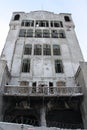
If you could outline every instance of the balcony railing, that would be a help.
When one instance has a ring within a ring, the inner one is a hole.
[[[25,86],[5,86],[4,89],[4,95],[11,95],[15,96],[15,95],[19,96],[23,95],[21,96],[76,96],[83,95],[82,90],[82,88],[80,87],[46,87],[48,86],[44,87],[38,86],[39,87],[31,86],[33,87]]]

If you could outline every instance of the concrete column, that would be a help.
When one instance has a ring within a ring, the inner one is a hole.
[[[42,107],[40,111],[40,114],[41,118],[40,116],[41,120],[41,126],[46,126],[46,117],[45,119],[46,112],[46,108],[44,107]]]

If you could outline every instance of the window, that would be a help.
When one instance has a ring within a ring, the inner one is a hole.
[[[53,82],[49,82],[49,93],[53,94],[54,92],[53,86]]]
[[[28,86],[29,84],[29,82],[27,81],[21,81],[20,84],[20,86]]]
[[[64,16],[64,18],[66,22],[70,22],[70,20],[69,16]]]
[[[65,34],[64,30],[59,30],[59,38],[65,38]]]
[[[31,44],[27,44],[26,46],[25,44],[24,53],[26,55],[31,55],[32,51],[32,45]]]
[[[28,59],[24,59],[23,61],[22,68],[22,72],[30,72],[30,60]]]
[[[63,73],[63,65],[61,60],[55,60],[55,72],[58,73]]]
[[[44,44],[43,47],[43,55],[51,55],[51,46],[47,44]]]
[[[19,37],[25,37],[26,35],[26,29],[21,29],[19,33]]]
[[[43,37],[45,38],[49,38],[50,36],[49,30],[43,30]]]
[[[60,55],[60,46],[58,45],[53,45],[53,55]]]
[[[42,20],[37,20],[36,23],[36,27],[49,27],[49,25],[48,21]]]
[[[49,82],[49,86],[52,87],[53,87],[53,82]]]
[[[18,14],[14,16],[14,20],[19,20],[20,19],[20,15]]]
[[[35,37],[39,37],[38,38],[42,37],[42,30],[38,29],[36,30],[35,31]]]
[[[26,37],[33,37],[33,30],[32,29],[28,29],[27,32]]]
[[[60,26],[63,27],[63,24],[60,20]]]
[[[57,30],[51,30],[51,37],[54,38],[58,38],[58,35]]]
[[[32,27],[34,26],[34,20],[23,20],[21,26]]]
[[[34,55],[41,55],[42,53],[42,46],[38,44],[36,45],[34,45]]]
[[[51,21],[50,24],[51,27],[63,27],[63,25],[61,21]]]
[[[32,84],[32,93],[36,93],[36,88],[37,84],[38,83],[34,82]]]
[[[34,83],[31,85],[36,87],[36,82],[32,82]]]

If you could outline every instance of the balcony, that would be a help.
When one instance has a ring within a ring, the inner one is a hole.
[[[33,87],[25,86],[10,86],[8,85],[4,87],[4,95],[11,96],[46,96],[44,97],[48,96],[46,97],[51,96],[79,96],[83,95],[82,90],[82,88],[80,87],[51,87],[43,86],[45,87],[37,86],[39,87],[31,86]]]

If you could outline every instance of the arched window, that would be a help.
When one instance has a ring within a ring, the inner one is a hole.
[[[71,21],[70,20],[69,16],[64,16],[65,21],[67,22]]]
[[[19,20],[20,19],[20,15],[18,14],[14,16],[14,20]]]

